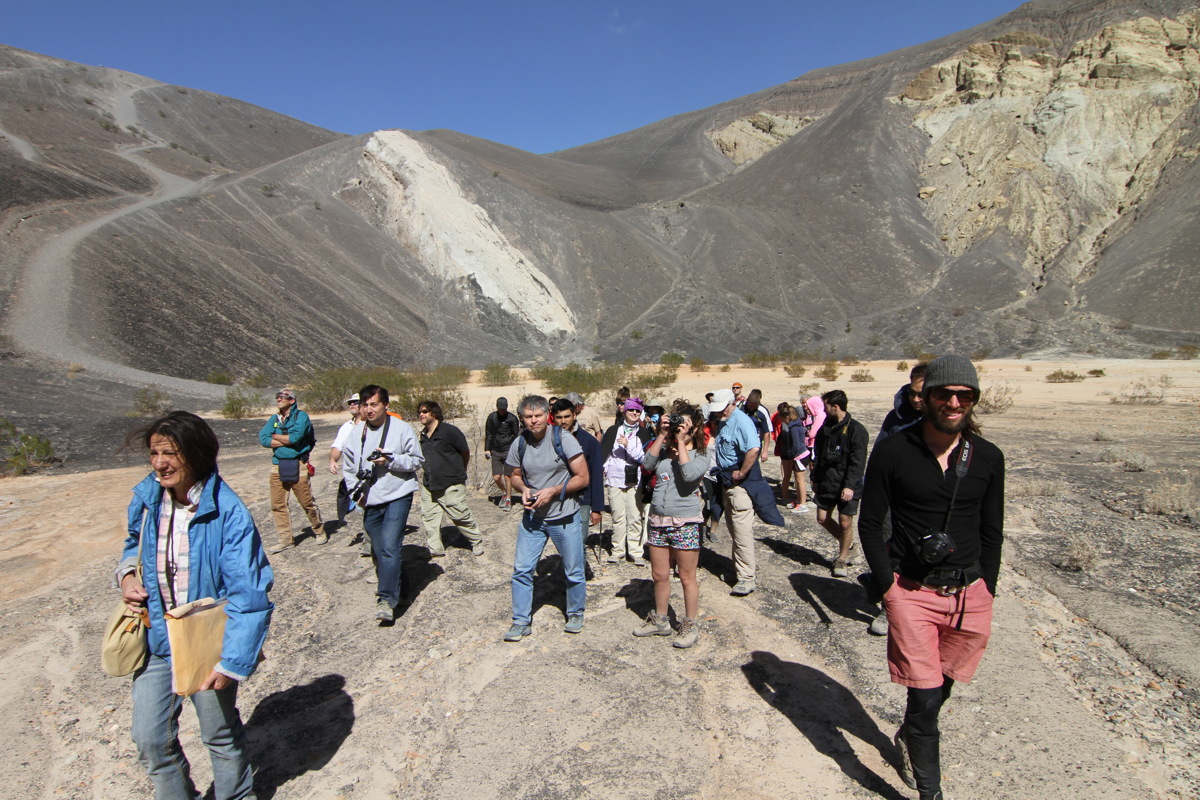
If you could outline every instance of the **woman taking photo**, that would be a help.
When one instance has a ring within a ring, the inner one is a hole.
[[[643,466],[655,474],[656,480],[648,515],[648,536],[656,608],[648,615],[644,624],[633,631],[635,636],[670,636],[671,630],[668,614],[671,586],[670,580],[672,561],[676,565],[684,596],[685,616],[679,620],[679,629],[673,645],[679,648],[690,648],[698,637],[698,594],[697,571],[703,515],[700,484],[710,465],[703,429],[704,421],[701,410],[679,399],[672,407],[668,424],[660,426],[657,436],[645,451]]]
[[[147,664],[132,675],[133,718],[132,735],[140,760],[154,785],[157,800],[192,800],[199,797],[178,740],[178,722],[184,699],[173,692],[171,654],[164,617],[167,610],[201,598],[228,599],[221,658],[191,700],[212,762],[214,796],[219,800],[253,798],[252,771],[243,749],[242,724],[236,705],[237,685],[255,671],[274,607],[267,597],[274,578],[257,529],[246,506],[217,473],[218,440],[206,421],[188,412],[174,411],[131,435],[126,445],[146,447],[152,472],[134,488],[128,512],[128,534],[116,577],[126,604],[133,610],[145,609],[149,617]]]

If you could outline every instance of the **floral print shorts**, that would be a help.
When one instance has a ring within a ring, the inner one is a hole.
[[[668,547],[680,550],[698,550],[700,546],[701,527],[703,523],[686,523],[679,526],[658,527],[652,525],[648,527],[648,544],[657,547]]]

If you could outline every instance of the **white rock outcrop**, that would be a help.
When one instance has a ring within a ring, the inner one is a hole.
[[[455,176],[416,139],[401,131],[391,130],[374,133],[362,151],[361,172],[345,188],[364,192],[373,200],[372,221],[417,257],[432,276],[451,282],[473,279],[485,296],[545,334],[576,331],[576,319],[552,279],[534,265],[529,257],[510,242],[484,209],[474,202]]]

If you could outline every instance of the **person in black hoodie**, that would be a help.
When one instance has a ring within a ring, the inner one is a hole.
[[[893,408],[887,415],[874,442],[875,446],[893,433],[922,419],[924,406],[921,396],[928,364],[919,363],[910,370],[909,382],[901,387],[894,396]]]
[[[817,436],[814,449],[813,488],[817,509],[817,520],[839,543],[839,552],[832,565],[832,576],[846,577],[854,542],[853,523],[858,510],[866,464],[868,434],[864,426],[852,418],[847,409],[848,397],[842,390],[833,390],[822,395],[827,417]],[[838,514],[837,522],[832,519],[832,512],[836,506]]]

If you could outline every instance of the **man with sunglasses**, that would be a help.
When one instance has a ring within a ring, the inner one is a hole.
[[[907,708],[895,741],[903,757],[902,778],[925,800],[942,800],[938,717],[955,681],[969,682],[978,667],[988,641],[1003,541],[1004,457],[999,448],[981,437],[973,412],[980,393],[977,372],[967,357],[948,355],[932,360],[926,372],[922,393],[923,419],[881,441],[870,455],[858,531],[871,572],[871,587],[881,596],[888,615],[888,663],[892,681],[908,687]],[[882,520],[890,510],[893,538],[885,543]]]

